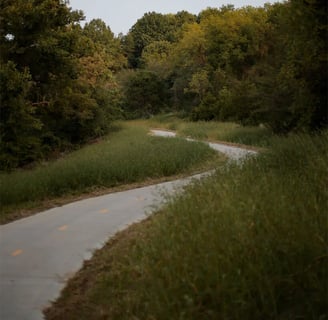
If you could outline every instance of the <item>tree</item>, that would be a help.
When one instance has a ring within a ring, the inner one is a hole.
[[[121,44],[120,39],[114,37],[114,35],[109,27],[100,19],[94,19],[87,23],[86,23],[83,29],[83,36],[87,37],[92,44],[90,48],[89,54],[93,54],[95,51],[98,54],[102,52],[104,57],[107,61],[108,67],[111,71],[118,71],[125,67],[127,63],[126,59],[121,48]]]
[[[76,75],[76,61],[72,53],[74,49],[74,37],[70,30],[82,17],[82,12],[71,12],[63,1],[47,0],[42,1],[30,0],[25,1],[19,0],[3,0],[0,7],[0,45],[2,73],[1,89],[2,97],[1,136],[7,147],[3,150],[3,158],[7,159],[5,167],[9,167],[22,164],[34,159],[44,151],[44,140],[49,133],[53,137],[52,141],[57,141],[46,119],[50,118],[48,114],[55,104],[56,100],[60,100],[61,95],[58,87],[64,83],[65,87],[70,86],[71,81]],[[62,115],[56,121],[61,121]],[[15,83],[17,91],[13,88]],[[17,119],[15,124],[12,120]]]
[[[197,95],[200,102],[204,102],[203,101],[206,95],[210,89],[210,82],[208,78],[208,73],[205,69],[200,71],[193,74],[190,82],[189,83],[188,88],[185,89],[185,92],[189,92],[194,93]]]
[[[71,12],[64,2],[56,0],[45,0],[41,1],[33,0],[13,0],[15,1],[3,0],[0,8],[1,20],[0,30],[1,44],[1,57],[2,61],[13,60],[20,71],[27,67],[29,68],[32,78],[37,84],[41,88],[44,83],[51,81],[52,75],[69,75],[74,74],[74,60],[68,53],[73,50],[74,44],[74,40],[71,36],[70,30],[67,26],[72,26],[83,18],[82,13],[75,11]]]
[[[178,32],[183,25],[188,22],[195,19],[194,16],[185,11],[176,13],[176,15],[170,14],[163,14],[152,12],[147,13],[133,25],[128,34],[123,40],[130,64],[133,68],[141,66],[140,61],[144,48],[153,42],[158,41],[167,41],[171,43],[175,42],[178,38]]]
[[[126,62],[121,50],[119,39],[115,39],[109,28],[100,20],[91,21],[83,30],[78,23],[84,17],[81,11],[73,11],[67,5],[67,1],[55,0],[3,0],[0,7],[0,36],[1,90],[2,96],[1,136],[7,147],[3,149],[2,168],[19,165],[36,159],[58,148],[65,148],[73,143],[82,143],[91,138],[105,133],[111,120],[118,111],[119,92],[113,73],[122,68]],[[14,83],[17,87],[17,91],[12,88]]]
[[[42,125],[35,115],[35,111],[36,107],[27,99],[32,85],[31,81],[31,77],[28,71],[19,72],[13,62],[0,63],[0,113],[1,117],[0,126],[0,168],[5,169],[9,169],[14,166],[23,165],[38,158],[40,151],[40,146],[41,142],[39,136]]]
[[[126,111],[129,118],[148,117],[154,115],[162,110],[167,106],[168,100],[168,96],[167,87],[164,81],[162,80],[154,73],[147,71],[140,70],[135,73],[131,76],[127,85],[125,89],[125,102],[124,106]]]
[[[257,111],[266,124],[270,126],[275,132],[284,133],[294,130],[316,130],[327,126],[328,122],[327,103],[327,76],[326,67],[328,63],[327,58],[327,2],[318,0],[292,0],[283,4],[276,4],[267,8],[268,12],[268,20],[272,26],[269,41],[269,52],[266,58],[258,65],[254,80],[262,93],[259,99],[262,103],[262,107]]]
[[[145,69],[149,70],[157,74],[163,78],[167,78],[171,72],[171,68],[169,56],[172,54],[172,49],[173,45],[167,41],[154,41],[144,48],[141,59],[141,63]]]

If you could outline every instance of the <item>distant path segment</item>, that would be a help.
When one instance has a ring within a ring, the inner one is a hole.
[[[43,319],[42,310],[58,297],[66,282],[71,276],[81,268],[83,261],[90,258],[94,250],[103,246],[105,242],[117,232],[125,228],[130,224],[143,219],[163,202],[163,192],[173,194],[182,190],[182,186],[190,183],[191,179],[198,179],[209,173],[192,176],[188,178],[106,195],[75,202],[56,208],[4,225],[0,226],[0,320],[36,320]],[[225,153],[230,157],[237,160],[255,152],[213,143],[208,143],[212,148]],[[164,136],[175,136],[173,132],[153,130],[152,134]]]
[[[257,152],[255,151],[242,148],[234,146],[231,146],[221,143],[203,142],[208,144],[211,148],[219,152],[223,153],[227,156],[232,160],[236,160],[238,161],[245,158],[246,157],[251,155],[255,155]],[[165,137],[175,137],[176,133],[171,131],[167,131],[155,129],[152,129],[151,132],[153,135]],[[194,139],[189,139],[189,138],[186,140],[195,141]]]

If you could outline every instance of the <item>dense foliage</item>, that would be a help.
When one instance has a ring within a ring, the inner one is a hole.
[[[277,133],[285,133],[295,130],[319,129],[327,125],[327,71],[327,2],[319,0],[291,0],[258,8],[248,7],[237,9],[230,5],[219,8],[209,8],[203,11],[195,18],[184,13],[181,21],[181,13],[174,15],[165,15],[149,13],[137,21],[123,41],[129,57],[130,65],[151,73],[162,79],[168,89],[171,109],[186,112],[193,120],[211,120],[236,121],[242,124],[265,124]],[[135,107],[142,110],[148,102],[140,100]],[[130,86],[140,86],[134,83],[132,77]]]
[[[33,0],[1,1],[0,13],[1,63],[0,73],[1,111],[1,146],[0,167],[4,169],[23,165],[47,155],[54,150],[62,150],[73,144],[79,143],[105,132],[119,105],[119,93],[113,73],[125,64],[125,59],[121,51],[119,41],[101,20],[93,20],[82,28],[78,23],[83,17],[82,12],[72,11],[64,1],[54,0],[37,1]]]
[[[1,130],[0,169],[6,169],[23,165],[106,133],[113,118],[124,115],[129,118],[146,117],[169,110],[178,111],[194,120],[208,120],[233,121],[242,124],[263,124],[277,133],[286,133],[298,130],[315,130],[327,126],[327,2],[322,0],[293,0],[257,8],[247,7],[236,9],[230,5],[219,8],[208,8],[196,16],[185,11],[174,14],[147,13],[134,24],[127,35],[116,38],[103,21],[97,19],[80,26],[84,13],[70,9],[68,0],[2,0],[0,8],[0,53]]]

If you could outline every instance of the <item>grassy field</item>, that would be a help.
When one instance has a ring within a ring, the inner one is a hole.
[[[266,147],[270,146],[272,138],[274,137],[273,133],[267,128],[258,126],[242,126],[235,123],[223,122],[216,122],[212,121],[208,122],[203,121],[193,122],[183,120],[177,117],[173,114],[167,114],[165,115],[159,115],[147,120],[140,120],[130,121],[135,125],[147,126],[154,128],[161,128],[169,130],[176,131],[180,136],[189,137],[196,139],[209,140],[215,140],[259,147]]]
[[[189,320],[248,319],[257,320],[327,319],[328,239],[327,229],[328,193],[327,183],[328,169],[328,132],[316,136],[300,135],[272,139],[270,150],[244,163],[242,167],[235,165],[223,167],[213,176],[190,186],[184,194],[170,200],[168,205],[143,223],[135,225],[119,234],[101,250],[97,251],[93,259],[85,263],[84,267],[65,289],[62,296],[46,314],[48,320],[63,319],[102,319]]]
[[[100,189],[105,189],[121,185],[150,180],[149,183],[161,178],[183,173],[189,173],[194,170],[206,169],[207,160],[219,159],[216,153],[204,144],[200,143],[192,143],[179,139],[168,139],[149,136],[147,129],[140,127],[125,126],[124,129],[109,136],[99,143],[94,144],[72,153],[54,162],[47,163],[30,170],[24,170],[0,175],[0,204],[1,208],[0,221],[4,222],[16,218],[18,209],[31,207],[39,205],[43,201],[48,201],[55,198],[72,195],[78,195]]]

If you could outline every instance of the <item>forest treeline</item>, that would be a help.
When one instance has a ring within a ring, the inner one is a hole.
[[[196,15],[184,11],[174,14],[147,13],[134,24],[126,35],[115,36],[107,25],[98,18],[83,25],[83,12],[71,10],[68,1],[56,0],[2,0],[0,7],[0,57],[1,129],[0,166],[2,170],[18,167],[63,151],[107,133],[113,121],[118,118],[131,118],[148,117],[161,112],[175,111],[193,120],[209,120],[232,121],[242,124],[264,125],[281,134],[299,130],[317,130],[327,126],[327,0],[292,0],[256,8],[248,7],[237,9],[230,5],[219,8],[208,8]]]

